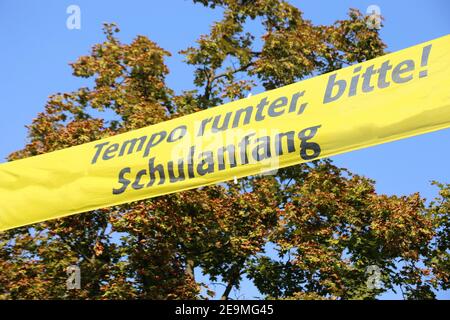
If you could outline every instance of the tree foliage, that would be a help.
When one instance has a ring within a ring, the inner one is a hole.
[[[427,208],[419,194],[399,197],[376,194],[374,181],[335,166],[328,159],[278,170],[274,175],[241,179],[237,185],[232,182],[97,210],[0,233],[0,298],[161,299],[201,299],[213,296],[212,288],[196,279],[194,271],[199,270],[214,282],[222,282],[225,288],[219,295],[229,298],[233,288],[238,288],[243,277],[251,279],[264,296],[276,298],[299,299],[337,299],[374,298],[386,290],[402,288],[405,298],[434,298],[433,289],[449,289],[449,194],[449,185],[440,185],[440,197]],[[198,3],[223,12],[223,19],[213,24],[209,33],[200,37],[195,45],[180,52],[194,69],[194,89],[177,93],[167,87],[165,80],[168,70],[164,59],[171,54],[144,36],[138,36],[128,45],[118,39],[119,29],[113,24],[104,24],[105,41],[94,46],[90,53],[71,64],[74,76],[93,79],[93,85],[67,93],[58,93],[50,97],[46,105],[29,126],[29,141],[25,147],[9,156],[10,161],[77,145],[153,124],[245,97],[256,86],[270,89],[382,55],[385,47],[377,31],[367,27],[366,18],[356,10],[350,10],[348,18],[327,26],[318,26],[305,19],[299,9],[282,0],[193,0]],[[80,290],[66,290],[66,267],[74,264],[80,266],[83,283]],[[367,268],[370,264],[380,268],[382,286],[369,290]],[[248,31],[248,22],[252,20],[259,22],[263,34],[260,39]]]

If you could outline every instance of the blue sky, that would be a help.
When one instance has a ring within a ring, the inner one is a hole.
[[[68,62],[75,61],[77,57],[88,53],[92,45],[103,40],[101,26],[102,22],[117,22],[122,31],[120,37],[122,41],[128,42],[138,34],[144,34],[174,55],[166,60],[170,70],[167,81],[169,86],[178,91],[192,89],[192,68],[183,63],[178,51],[192,45],[200,35],[207,32],[212,22],[220,18],[220,12],[211,10],[187,0],[142,1],[134,0],[125,1],[49,0],[44,1],[0,0],[0,34],[3,45],[0,51],[0,62],[3,75],[0,79],[0,162],[4,162],[7,155],[23,146],[27,138],[25,125],[29,124],[38,112],[42,111],[47,97],[53,93],[71,91],[87,84],[86,80],[73,77]],[[418,191],[429,200],[436,195],[436,189],[429,184],[432,179],[450,183],[449,159],[450,155],[450,129],[440,131],[337,156],[333,158],[336,164],[376,180],[378,193],[403,195]],[[304,16],[317,24],[330,24],[336,20],[345,18],[349,8],[359,8],[363,13],[370,4],[378,5],[385,20],[381,35],[388,46],[388,51],[395,51],[450,33],[450,2],[446,0],[393,1],[381,0],[343,0],[339,1],[321,0],[289,0],[304,12]],[[66,29],[67,8],[71,3],[81,7],[81,30]],[[257,294],[250,284],[245,282],[243,292],[247,299]],[[440,292],[437,297],[450,299],[450,292]],[[386,294],[385,298],[396,298],[394,294]]]

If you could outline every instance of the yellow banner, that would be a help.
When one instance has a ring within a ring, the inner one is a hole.
[[[100,208],[185,190],[301,163],[449,127],[450,123],[450,34],[413,47],[333,72],[207,110],[105,139],[58,151],[0,165],[0,231],[46,220]]]

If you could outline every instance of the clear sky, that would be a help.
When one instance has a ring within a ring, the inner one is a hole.
[[[212,22],[220,18],[220,12],[208,9],[199,4],[195,5],[189,0],[140,1],[136,0],[121,1],[55,0],[36,1],[30,0],[0,0],[0,33],[1,37],[0,64],[3,75],[0,80],[0,163],[11,152],[21,148],[26,143],[27,131],[25,127],[43,108],[48,96],[57,92],[71,91],[87,84],[86,80],[73,77],[68,63],[89,52],[92,45],[103,40],[101,26],[103,22],[116,22],[122,30],[119,37],[126,43],[139,34],[144,34],[174,55],[166,60],[170,70],[167,81],[169,86],[178,91],[192,89],[192,68],[183,63],[178,51],[192,45],[200,35],[207,32]],[[450,129],[432,133],[361,150],[334,157],[336,164],[376,180],[378,192],[401,195],[419,191],[428,200],[436,196],[436,189],[429,184],[433,180],[450,183]],[[357,8],[364,13],[371,4],[379,6],[385,19],[381,35],[388,46],[387,51],[396,51],[450,33],[450,1],[444,0],[391,1],[385,0],[343,0],[339,1],[323,0],[289,0],[304,12],[304,16],[317,24],[330,24],[336,20],[345,18],[349,8]],[[81,30],[70,30],[66,27],[67,7],[74,4],[81,8]],[[249,299],[258,293],[246,282],[241,293]],[[450,299],[450,292],[440,292],[437,297]],[[386,294],[386,298],[395,298],[395,294]]]

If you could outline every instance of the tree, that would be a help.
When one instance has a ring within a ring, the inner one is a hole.
[[[282,169],[272,176],[247,177],[236,184],[232,182],[144,200],[14,229],[0,234],[0,298],[164,299],[212,297],[211,288],[196,279],[194,271],[199,269],[213,281],[224,283],[223,299],[229,298],[233,288],[238,288],[243,275],[252,279],[262,294],[275,298],[303,299],[312,298],[375,298],[378,294],[395,287],[404,288],[406,298],[433,298],[433,289],[449,288],[448,186],[441,185],[441,201],[426,208],[423,199],[417,194],[405,197],[378,195],[373,181],[337,167],[328,159]],[[113,24],[104,24],[105,41],[94,46],[91,52],[71,64],[74,76],[95,79],[94,85],[71,92],[54,94],[29,127],[29,143],[22,149],[8,156],[11,161],[92,141],[216,106],[228,101],[245,97],[255,85],[270,89],[382,55],[385,47],[377,31],[367,27],[366,18],[355,10],[350,10],[348,19],[339,21],[329,26],[317,26],[303,18],[300,10],[282,0],[193,0],[211,8],[222,7],[224,17],[212,26],[209,34],[201,36],[196,45],[183,51],[187,63],[195,68],[194,89],[177,94],[166,85],[165,78],[169,71],[164,62],[169,53],[144,36],[138,36],[129,44],[121,43],[117,35],[119,29]],[[79,264],[82,275],[82,290],[66,290],[66,267]],[[369,289],[367,268],[372,265],[379,267],[382,287]],[[246,29],[249,20],[259,20],[264,34],[259,40]],[[268,246],[279,252],[277,257],[267,254]]]

